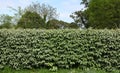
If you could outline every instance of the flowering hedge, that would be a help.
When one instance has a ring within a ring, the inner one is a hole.
[[[76,67],[83,68],[89,68],[93,67],[96,68],[100,68],[108,70],[116,69],[120,69],[120,30],[36,30],[32,29],[20,30],[14,30],[10,29],[12,30],[0,30],[0,68],[2,68],[6,65],[16,69],[23,69],[30,68],[28,69],[35,68],[39,68],[43,67],[48,68],[56,68],[54,67],[63,68],[78,68]]]

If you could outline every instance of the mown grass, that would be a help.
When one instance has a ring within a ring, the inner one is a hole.
[[[2,70],[0,70],[0,73],[119,73],[120,71],[116,71],[118,70],[111,72],[107,72],[103,70],[87,69],[86,70],[74,69],[59,69],[59,70],[54,72],[47,69],[38,69],[26,70],[28,69],[20,70],[15,70],[7,67]]]

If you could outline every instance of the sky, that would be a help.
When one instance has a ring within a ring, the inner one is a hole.
[[[65,21],[66,22],[72,22],[73,21],[72,18],[68,17],[71,16],[69,15],[76,11],[83,9],[85,7],[82,5],[80,5],[81,0],[0,0],[0,14],[5,14],[14,15],[14,12],[8,7],[12,7],[17,9],[19,6],[23,8],[23,9],[27,6],[31,4],[33,2],[38,2],[42,4],[43,3],[48,4],[54,8],[56,8],[57,12],[59,15],[58,19],[61,20]]]

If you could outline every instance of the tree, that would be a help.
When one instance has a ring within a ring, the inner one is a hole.
[[[63,29],[68,28],[69,23],[55,19],[51,20],[48,21],[49,27],[49,29]]]
[[[78,25],[73,22],[68,25],[69,29],[78,29],[80,27]]]
[[[49,5],[37,3],[33,3],[24,9],[27,11],[36,12],[37,13],[41,16],[44,21],[43,23],[45,26],[46,28],[48,24],[48,21],[52,20],[57,18],[58,15],[56,9]]]
[[[109,28],[107,29],[116,28],[120,28],[120,7],[119,3],[120,5],[120,0],[82,0],[82,3],[80,4],[85,4],[85,7],[86,9],[74,12],[71,16],[74,20],[74,23],[79,24],[77,23],[81,24],[80,23],[86,27],[87,28],[91,27],[93,28],[100,29]]]
[[[76,24],[72,23],[68,23],[61,20],[54,19],[52,20],[51,20],[47,23],[49,23],[49,29],[67,29],[65,28],[69,29],[74,28],[74,29],[79,28]]]
[[[8,29],[12,27],[12,22],[11,24],[12,20],[12,17],[8,15],[4,14],[0,15],[0,28],[7,28]]]
[[[26,11],[25,14],[24,13],[18,22],[17,27],[17,28],[21,28],[19,27],[24,28],[42,28],[43,27],[42,23],[43,25],[43,21],[42,18],[39,16],[40,15],[35,12]]]
[[[18,22],[22,16],[25,12],[25,10],[20,7],[19,7],[16,9],[12,7],[8,7],[15,12],[12,20],[13,20],[12,23],[13,24],[17,25]]]
[[[88,21],[86,15],[86,9],[84,9],[77,11],[76,11],[69,16],[75,21],[71,23],[76,24],[81,28],[87,28],[87,23]],[[84,4],[85,6],[85,8],[89,8],[88,7],[90,0],[82,0],[81,4]]]
[[[86,8],[87,7],[88,7],[90,0],[82,0],[81,4],[84,4]]]
[[[77,11],[73,13],[71,13],[73,14],[69,16],[75,21],[73,23],[77,25],[81,28],[85,27],[85,26],[87,22],[85,18],[84,11],[80,10],[81,11]]]
[[[88,27],[91,27],[101,29],[106,28],[110,29],[115,28],[120,28],[120,0],[91,0],[89,4],[88,9],[87,8],[86,13],[88,17]]]

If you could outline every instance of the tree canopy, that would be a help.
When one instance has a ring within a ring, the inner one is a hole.
[[[7,29],[12,27],[12,17],[6,14],[2,14],[1,16],[0,14],[0,28],[7,28]]]
[[[26,13],[25,11],[25,15],[24,13],[18,22],[17,27],[18,28],[42,28],[43,26],[43,21],[41,17],[39,16],[40,15],[35,12],[33,12],[27,11]]]
[[[74,21],[76,24],[79,23],[82,25],[83,25],[87,28],[91,27],[97,29],[102,29],[106,28],[110,29],[115,28],[120,28],[120,0],[82,0],[82,4],[86,4],[84,5],[88,8],[84,10],[77,11],[72,14],[72,19],[73,17]]]
[[[97,28],[101,28],[99,29],[104,28],[110,28],[108,29],[115,28],[120,28],[120,0],[91,0],[89,4],[89,8],[86,10],[88,18],[88,26],[90,27]]]
[[[35,12],[39,14],[43,19],[46,19],[46,21],[53,20],[51,19],[56,19],[58,16],[56,8],[54,8],[51,6],[47,4],[43,4],[45,3],[41,4],[37,2],[35,3],[33,3],[26,7],[25,10],[28,11]]]

